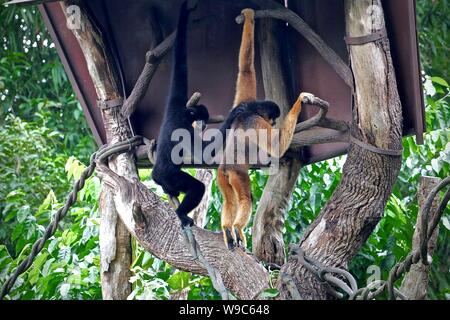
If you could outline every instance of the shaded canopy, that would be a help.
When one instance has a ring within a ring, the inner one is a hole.
[[[237,71],[237,59],[240,41],[241,28],[234,19],[244,7],[253,7],[249,1],[226,1],[204,0],[199,2],[189,33],[189,87],[191,92],[198,91],[203,95],[202,101],[209,109],[212,115],[226,114],[231,107]],[[174,31],[180,0],[167,1],[147,0],[91,0],[86,2],[96,19],[111,49],[123,84],[124,95],[129,95],[145,63],[145,53],[159,43],[153,31],[156,23],[164,38]],[[417,141],[421,144],[424,127],[424,104],[422,95],[414,0],[383,1],[400,97],[402,102],[404,122],[404,134],[417,134]],[[286,26],[282,35],[284,62],[292,102],[300,91],[310,92],[330,102],[329,118],[349,121],[351,117],[351,90],[308,42],[300,35]],[[73,86],[84,109],[87,120],[99,144],[106,143],[101,114],[96,104],[97,97],[80,48],[72,33],[67,29],[65,17],[58,2],[46,1],[39,6],[54,40]],[[307,22],[344,61],[348,61],[347,47],[343,39],[345,35],[344,2],[335,0],[289,0],[289,7]],[[132,117],[134,132],[150,139],[157,138],[169,85],[170,60],[167,56],[159,66],[147,94]],[[311,163],[345,153],[348,145],[341,143],[308,146],[301,155],[303,163]],[[264,98],[260,64],[257,50],[256,59],[259,98]],[[315,107],[306,107],[302,114],[302,119],[308,119],[318,111]],[[18,2],[37,2],[22,0]]]

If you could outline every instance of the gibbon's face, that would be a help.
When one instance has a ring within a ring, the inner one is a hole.
[[[273,126],[275,125],[276,121],[277,118],[280,117],[280,109],[277,104],[271,101],[265,101],[265,102],[259,105],[258,112],[263,118]]]
[[[194,123],[195,121],[195,125],[194,128],[198,126],[201,131],[204,131],[206,129],[207,123],[209,119],[209,113],[207,109],[204,105],[197,105],[197,106],[189,108],[188,108],[190,116],[190,122]]]

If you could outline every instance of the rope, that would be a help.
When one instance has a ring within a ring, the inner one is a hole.
[[[106,159],[110,156],[130,151],[134,147],[142,144],[142,137],[136,136],[128,140],[120,142],[108,147],[103,146],[96,152],[92,154],[88,167],[81,173],[80,179],[75,182],[72,189],[67,198],[65,205],[57,211],[52,221],[45,231],[43,236],[35,242],[30,253],[26,259],[22,261],[15,271],[5,282],[2,287],[0,295],[0,300],[3,300],[5,296],[9,293],[20,275],[27,271],[31,266],[34,260],[43,248],[47,240],[53,236],[57,229],[59,224],[67,214],[71,207],[77,200],[77,195],[84,187],[87,179],[91,177],[95,170],[97,159],[102,160]]]
[[[196,240],[191,227],[182,228],[184,239],[188,249],[192,256],[194,261],[201,267],[207,270],[208,275],[211,279],[213,286],[219,293],[223,300],[229,300],[230,296],[224,284],[220,273],[216,271],[212,265],[205,259],[198,243]],[[147,155],[151,163],[155,163],[156,158],[155,153],[156,149],[154,140],[151,141],[147,139],[143,139],[146,145],[150,145]],[[169,203],[175,211],[179,207],[180,203],[177,197],[168,196]]]
[[[387,281],[380,280],[370,283],[367,287],[358,289],[356,281],[352,275],[344,269],[333,267],[326,267],[318,261],[306,256],[303,250],[298,245],[291,248],[291,256],[297,257],[297,261],[309,271],[314,274],[321,283],[326,283],[328,292],[337,298],[345,297],[339,290],[343,291],[351,299],[372,299],[381,294],[387,289],[390,299],[408,299],[399,290],[394,287],[394,283],[405,273],[409,271],[412,265],[421,261],[424,265],[428,264],[427,257],[427,245],[442,216],[447,204],[450,200],[450,187],[446,192],[442,201],[438,206],[436,215],[428,226],[428,218],[432,203],[439,192],[450,184],[450,177],[447,177],[436,186],[427,197],[423,210],[422,221],[422,232],[420,236],[420,249],[412,252],[402,261],[396,264],[391,270]],[[57,211],[52,221],[45,231],[43,236],[35,242],[28,257],[20,263],[16,270],[4,283],[0,293],[0,300],[3,300],[13,287],[19,276],[28,270],[48,239],[53,236],[61,220],[66,216],[72,205],[76,202],[78,193],[84,188],[87,179],[91,177],[95,170],[97,160],[104,161],[111,156],[130,151],[143,143],[149,143],[146,139],[139,136],[135,136],[125,141],[122,141],[108,147],[103,146],[91,156],[89,164],[75,183],[67,198],[65,205]],[[223,300],[229,300],[229,293],[224,284],[220,274],[204,257],[190,227],[183,229],[183,234],[189,250],[198,265],[206,269],[215,289],[219,292]],[[295,298],[300,299],[301,297],[291,278],[285,275],[282,279],[288,287]],[[177,197],[169,197],[169,201],[175,209],[180,205]],[[150,161],[154,158],[154,148],[150,148],[148,156]],[[333,274],[341,276],[336,278]]]
[[[57,211],[52,222],[50,224],[46,229],[43,236],[35,242],[29,255],[18,267],[16,270],[3,285],[0,295],[0,300],[2,300],[10,291],[20,275],[29,269],[37,255],[43,248],[48,239],[53,236],[60,222],[66,215],[71,207],[76,201],[78,192],[83,189],[86,181],[93,173],[95,170],[95,164],[96,152],[91,156],[89,165],[82,173],[79,180],[74,183],[72,191],[68,195],[65,205]]]
[[[349,300],[366,300],[373,299],[387,290],[388,294],[390,300],[396,299],[407,300],[408,298],[393,285],[404,273],[409,271],[412,265],[421,262],[428,265],[427,256],[428,243],[438,224],[450,199],[450,187],[446,192],[436,211],[436,215],[428,226],[428,218],[432,203],[437,195],[450,184],[450,177],[447,177],[438,184],[430,193],[427,197],[423,210],[422,218],[421,222],[422,226],[420,237],[420,248],[408,254],[404,260],[396,264],[391,270],[387,281],[380,280],[372,282],[368,286],[358,289],[356,281],[352,275],[344,269],[332,267],[326,267],[318,261],[306,256],[303,250],[298,246],[291,247],[291,256],[296,258],[298,262],[310,272],[313,273],[320,282],[327,285],[327,291],[336,298],[342,299],[344,296],[343,292],[348,295]],[[332,274],[340,275],[339,278]]]
[[[220,274],[204,257],[197,241],[196,240],[191,227],[184,227],[183,232],[184,238],[190,252],[193,257],[194,261],[200,266],[207,270],[208,275],[211,279],[213,286],[220,294],[223,300],[229,300],[230,298],[229,293],[224,284],[222,278]]]
[[[345,41],[347,45],[363,45],[372,42],[383,40],[387,37],[387,32],[385,28],[383,28],[373,33],[361,36],[356,36],[352,37],[348,36],[344,37],[344,41]]]

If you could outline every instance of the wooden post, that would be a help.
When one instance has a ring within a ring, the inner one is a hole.
[[[196,225],[202,228],[204,228],[206,224],[206,217],[210,201],[211,195],[211,191],[213,180],[213,173],[211,169],[198,169],[195,177],[205,185],[205,192],[202,199],[200,203],[197,207],[190,215],[193,218]]]
[[[282,230],[284,226],[285,214],[289,202],[301,167],[301,163],[299,159],[285,157],[281,162],[277,173],[270,176],[266,185],[259,203],[253,225],[252,235],[253,253],[261,260],[280,265],[284,264],[285,258],[285,254],[283,236]],[[281,111],[281,115],[280,119],[283,119],[290,110],[291,102],[285,81],[286,77],[283,68],[280,36],[281,34],[280,29],[285,26],[281,23],[272,19],[263,19],[259,21],[258,34],[263,80],[265,92],[265,99],[275,101],[280,107]]]
[[[130,236],[125,226],[118,217],[109,187],[103,184],[99,202],[99,206],[101,221],[100,232],[101,274],[103,298],[109,300],[114,299],[125,300],[131,292],[131,286],[129,282],[132,253]],[[69,12],[67,8],[72,5],[79,6],[81,14],[81,28],[72,30],[78,41],[88,65],[90,75],[94,83],[98,98],[101,102],[121,98],[115,67],[102,36],[101,32],[84,8],[83,2],[74,0],[61,2],[62,8],[68,18]],[[120,108],[115,107],[102,112],[108,143],[112,144],[131,138],[131,131],[127,122],[120,114]],[[134,156],[130,153],[112,157],[109,163],[111,169],[120,175],[132,179],[137,179],[138,175],[134,162]]]
[[[410,271],[406,274],[401,286],[400,291],[411,300],[421,300],[426,299],[427,290],[428,286],[430,265],[424,265],[420,260],[418,263],[412,265]],[[426,200],[432,189],[438,185],[441,179],[433,177],[421,177],[418,192],[418,200],[419,208],[422,208]],[[419,210],[413,238],[412,250],[420,250],[420,233],[422,232],[421,219],[423,212]],[[439,229],[438,225],[428,243],[428,255],[432,256],[436,246]],[[436,214],[436,210],[439,204],[439,197],[436,197],[429,212],[428,220],[432,221]]]
[[[300,245],[306,255],[330,267],[347,267],[348,263],[365,242],[381,218],[399,172],[401,165],[401,157],[379,154],[352,143],[343,170],[341,182],[315,221],[306,231]],[[351,133],[358,139],[365,143],[379,148],[400,150],[402,146],[402,118],[401,107],[391,55],[389,42],[386,37],[384,40],[349,46],[351,65],[355,80],[354,107]],[[385,27],[382,5],[380,0],[345,0],[345,8],[347,35],[352,37],[368,35]],[[307,270],[295,259],[290,259],[280,271],[292,276],[303,299],[324,299],[328,297],[325,289],[312,273]],[[280,285],[281,298],[290,298],[289,292],[284,285]]]
[[[96,174],[101,177],[103,185],[100,200],[101,221],[103,230],[100,237],[102,266],[102,289],[104,299],[126,299],[132,290],[129,281],[131,254],[130,238],[127,229],[148,252],[182,270],[207,275],[207,271],[196,263],[187,247],[178,219],[173,209],[139,181],[133,153],[127,153],[110,158],[109,168],[98,165]],[[207,231],[195,226],[193,231],[205,259],[220,273],[225,284],[237,297],[244,299],[255,299],[269,286],[269,275],[266,269],[252,256],[240,250],[230,251],[225,247],[221,234]],[[77,39],[87,61],[90,75],[95,85],[99,100],[106,101],[120,97],[113,63],[103,42],[101,33],[84,9],[81,1],[69,0],[60,4],[67,15],[67,6],[76,5],[81,9],[82,28],[72,30]],[[103,116],[108,142],[113,143],[127,139],[132,135],[127,120],[122,116],[120,108],[103,109]],[[155,56],[160,56],[162,51],[166,51],[174,40],[174,33],[163,41],[164,45]]]

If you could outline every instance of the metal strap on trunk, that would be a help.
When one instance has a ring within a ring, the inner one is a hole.
[[[118,99],[106,100],[107,101],[102,100],[98,100],[97,103],[99,108],[103,110],[110,109],[116,107],[122,106],[124,101],[123,100],[122,98],[116,98]]]
[[[403,150],[404,149],[393,150],[395,149],[386,149],[378,148],[374,146],[368,144],[352,136],[351,135],[350,141],[355,144],[364,149],[374,153],[384,155],[397,157],[402,156]]]
[[[387,37],[387,32],[385,28],[383,28],[373,33],[366,35],[362,36],[350,37],[345,37],[344,39],[347,45],[361,45],[376,41],[383,39]]]

